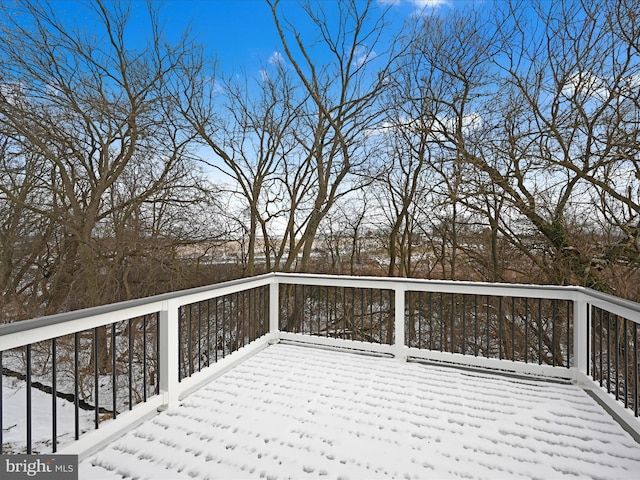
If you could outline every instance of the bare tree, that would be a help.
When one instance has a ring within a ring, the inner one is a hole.
[[[295,134],[306,96],[299,97],[298,89],[284,66],[278,60],[262,70],[259,79],[244,78],[239,81],[234,75],[230,80],[213,82],[209,80],[215,76],[215,70],[202,56],[195,68],[184,69],[189,73],[182,78],[182,89],[187,93],[180,98],[183,113],[202,143],[214,153],[216,159],[207,161],[209,165],[228,177],[231,182],[230,191],[239,199],[240,209],[246,214],[237,216],[237,221],[246,232],[248,238],[247,253],[247,275],[255,274],[256,255],[261,251],[265,258],[267,271],[278,270],[280,260],[285,253],[286,240],[282,239],[274,224],[283,223],[296,212],[296,206],[286,202],[290,193],[286,191],[285,171],[287,157],[295,154]],[[222,164],[216,163],[217,158],[222,160]]]
[[[189,151],[191,140],[174,108],[170,88],[181,61],[194,48],[185,37],[172,47],[163,41],[158,11],[148,6],[149,36],[143,48],[132,48],[125,43],[132,3],[93,1],[85,12],[96,19],[95,30],[90,34],[57,15],[53,6],[45,2],[25,0],[2,6],[0,61],[0,134],[8,148],[3,152],[0,188],[3,208],[8,208],[14,219],[7,227],[9,249],[25,241],[37,249],[19,265],[8,258],[3,264],[5,275],[13,278],[10,288],[16,293],[18,283],[26,300],[37,301],[44,312],[53,312],[113,301],[135,295],[130,280],[130,258],[142,258],[141,249],[154,248],[177,232],[158,223],[157,211],[201,201],[203,189]],[[28,278],[20,271],[28,269]]]
[[[521,250],[540,272],[540,281],[559,283],[576,282],[606,290],[602,274],[592,267],[594,257],[584,240],[594,223],[578,221],[586,216],[614,222],[620,233],[618,242],[603,249],[600,255],[608,258],[624,251],[627,258],[634,256],[638,206],[634,159],[637,154],[637,88],[632,87],[638,76],[637,33],[638,6],[629,2],[566,2],[508,3],[495,10],[492,23],[477,12],[467,11],[448,18],[433,16],[420,18],[424,25],[419,36],[412,41],[423,60],[421,73],[425,83],[418,101],[429,106],[423,115],[429,117],[431,132],[440,152],[432,166],[439,173],[451,196],[450,213],[455,221],[456,204],[476,214],[483,214],[495,241],[499,236]],[[543,242],[544,248],[532,253],[526,235]]]
[[[266,270],[308,270],[314,242],[322,222],[339,199],[359,189],[367,179],[363,174],[368,167],[369,155],[365,134],[379,118],[377,99],[390,65],[389,56],[375,51],[384,22],[383,14],[378,18],[374,2],[341,2],[335,6],[335,18],[329,21],[323,3],[286,4],[285,9],[276,1],[269,3],[283,52],[276,52],[257,79],[214,81],[215,69],[203,58],[186,67],[180,90],[186,93],[180,97],[182,111],[201,141],[209,147],[214,156],[210,163],[231,179],[231,188],[238,195],[244,216],[237,219],[244,224],[247,236],[247,273],[253,274],[256,254],[260,248],[266,260]],[[307,24],[304,33],[286,19],[286,8],[302,8]],[[311,49],[315,58],[322,58],[322,67],[312,60]],[[337,30],[332,27],[334,20],[341,26]]]
[[[536,7],[538,26],[545,35],[537,35],[526,27],[518,8],[509,13],[517,30],[500,30],[505,53],[511,61],[499,64],[502,69],[501,105],[506,113],[501,141],[491,156],[503,159],[501,164],[482,161],[478,163],[544,237],[552,250],[553,258],[548,270],[554,282],[563,283],[576,281],[600,289],[608,289],[607,283],[591,265],[593,260],[580,240],[581,233],[573,219],[598,214],[591,206],[597,198],[626,237],[633,239],[638,218],[638,192],[633,177],[622,172],[633,168],[631,159],[638,155],[637,141],[627,142],[636,135],[628,128],[636,122],[638,89],[631,86],[632,78],[638,78],[638,56],[632,47],[638,28],[621,32],[619,18],[638,18],[638,6],[627,3],[607,2],[592,4],[585,2],[562,2],[553,6],[542,3]],[[613,211],[627,213],[624,217],[610,215]],[[604,256],[613,252],[606,246]]]
[[[314,240],[322,221],[340,198],[361,187],[370,163],[370,154],[366,140],[368,131],[380,121],[379,95],[385,87],[393,53],[380,43],[380,36],[386,26],[384,12],[377,12],[375,2],[340,1],[330,22],[326,9],[328,4],[307,2],[302,5],[312,28],[309,33],[316,36],[304,42],[302,29],[286,19],[286,15],[280,11],[280,1],[269,1],[286,62],[290,64],[302,87],[309,95],[303,122],[296,136],[300,160],[296,165],[288,164],[298,175],[294,177],[302,181],[288,186],[293,205],[299,205],[298,218],[288,223],[287,231],[290,241],[290,253],[283,267],[288,270],[298,261],[298,270],[305,271],[308,267]],[[315,54],[327,59],[320,65],[312,60],[312,48]],[[386,48],[378,53],[375,48]]]
[[[370,213],[371,203],[366,196],[366,190],[361,192],[362,197],[353,196],[344,198],[337,202],[334,209],[326,216],[321,225],[319,232],[320,250],[331,259],[330,273],[355,275],[358,269],[363,267],[365,262],[373,252],[365,250],[369,247],[365,243],[365,233],[375,222],[375,216]]]

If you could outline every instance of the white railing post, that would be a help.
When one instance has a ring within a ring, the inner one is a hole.
[[[178,387],[179,363],[178,347],[179,337],[178,303],[169,300],[162,303],[162,309],[160,312],[160,340],[159,357],[158,361],[160,368],[160,393],[163,398],[163,407],[166,408],[176,405],[179,399]]]
[[[586,375],[589,358],[588,328],[589,312],[589,303],[580,297],[574,301],[573,322],[573,328],[574,336],[573,340],[574,360],[574,367],[581,373]]]
[[[270,282],[269,295],[269,331],[271,335],[276,339],[279,331],[279,282],[278,278],[274,276],[273,280]]]
[[[394,288],[395,303],[394,320],[394,356],[401,361],[405,361],[407,358],[407,347],[405,344],[405,299],[406,285],[396,285]]]

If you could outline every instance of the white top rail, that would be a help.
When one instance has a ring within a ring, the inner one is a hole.
[[[275,274],[280,283],[365,288],[387,289],[392,290],[399,286],[409,291],[417,291],[500,296],[574,300],[580,291],[580,287],[566,286],[541,285],[456,281],[418,279],[418,278],[360,276],[344,276],[286,273]]]
[[[116,303],[0,325],[0,351],[12,349],[29,343],[33,343],[165,310],[189,304],[275,283],[322,286],[367,288],[393,290],[535,298],[582,301],[640,324],[640,304],[587,288],[574,286],[536,285],[418,279],[414,278],[328,275],[288,273],[271,273],[185,290],[167,293],[145,298]]]
[[[175,308],[192,303],[214,298],[237,292],[270,284],[273,278],[273,273],[259,276],[246,278],[185,290],[167,293],[145,298],[137,299],[47,316],[0,325],[0,351],[5,351],[30,343],[34,343],[117,322],[155,313],[166,310],[169,303]]]
[[[278,273],[274,275],[280,283],[310,285],[384,289],[393,290],[400,287],[407,291],[413,291],[513,297],[582,301],[625,318],[636,323],[640,323],[640,304],[585,287],[529,284],[518,284],[420,279],[399,277],[345,276],[287,273]]]

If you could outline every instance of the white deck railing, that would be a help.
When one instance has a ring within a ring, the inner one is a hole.
[[[24,398],[24,416],[9,419],[8,401],[2,393],[0,427],[4,453],[45,453],[49,451],[87,455],[122,432],[159,411],[174,405],[182,398],[272,342],[287,341],[389,355],[403,361],[417,359],[562,379],[581,384],[640,435],[638,416],[638,361],[640,305],[585,288],[418,280],[414,279],[334,276],[277,273],[0,326],[0,371],[3,377],[11,376]],[[43,405],[31,395],[37,388],[49,395],[50,434],[33,433],[34,410],[43,417]],[[59,412],[64,401],[74,404],[72,425],[64,425]]]

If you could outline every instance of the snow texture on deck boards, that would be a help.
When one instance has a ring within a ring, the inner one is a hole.
[[[601,407],[577,386],[542,382],[368,356],[281,344],[271,346],[183,400],[179,406],[155,416],[80,463],[80,479],[124,478],[151,479],[324,478],[328,479],[517,478],[535,479],[578,478],[640,478],[640,447]]]

